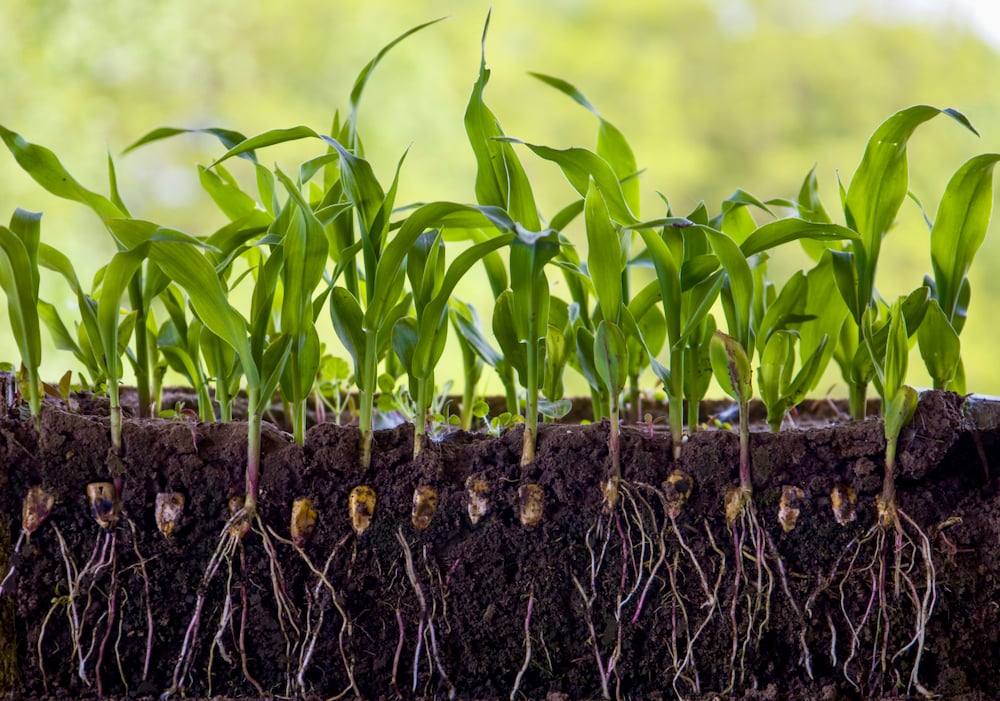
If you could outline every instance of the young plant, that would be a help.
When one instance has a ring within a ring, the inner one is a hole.
[[[39,285],[38,252],[40,236],[40,214],[17,209],[12,216],[9,228],[0,226],[0,284],[7,298],[9,318],[14,339],[18,347],[27,378],[25,392],[36,431],[41,428],[41,406],[43,391],[38,372],[42,354],[39,318]]]
[[[907,144],[917,127],[940,114],[945,114],[973,133],[978,133],[965,116],[954,109],[941,109],[927,105],[917,105],[899,111],[883,122],[870,137],[861,161],[846,191],[841,190],[846,226],[859,235],[850,243],[850,251],[834,251],[839,291],[850,311],[850,320],[842,333],[842,341],[847,344],[841,356],[855,356],[860,349],[865,313],[877,303],[875,277],[883,238],[892,226],[908,191]],[[857,364],[852,364],[847,375],[852,417],[863,420],[866,410],[866,394],[871,375],[859,374]]]
[[[925,278],[925,282],[931,289],[932,299],[925,318],[917,332],[920,351],[936,389],[950,388],[961,394],[966,392],[964,370],[961,358],[959,335],[964,327],[971,295],[971,286],[967,275],[974,257],[985,237],[992,213],[994,168],[1000,159],[1000,154],[991,153],[975,156],[962,165],[951,178],[943,195],[930,235],[933,278]]]
[[[416,399],[417,412],[415,417],[414,456],[419,455],[426,432],[426,425],[434,391],[434,370],[444,350],[448,327],[446,316],[450,300],[456,286],[469,269],[485,255],[511,243],[515,238],[513,234],[500,235],[474,245],[459,255],[446,270],[441,232],[432,231],[419,235],[406,256],[406,269],[411,285],[415,317],[403,317],[396,322],[392,331],[392,344],[410,379],[410,392]]]
[[[508,315],[500,323],[509,325],[506,343],[522,346],[524,355],[523,372],[518,368],[519,379],[526,392],[525,427],[521,459],[522,467],[534,461],[537,429],[539,387],[544,369],[545,341],[548,325],[549,289],[544,267],[559,251],[559,241],[556,231],[542,229],[530,184],[512,145],[506,141],[498,120],[484,102],[484,93],[490,77],[485,58],[485,42],[489,24],[489,15],[483,30],[481,58],[478,76],[465,113],[465,128],[476,159],[477,167],[475,186],[477,200],[480,206],[504,209],[516,227],[510,228],[518,233],[510,252],[511,293],[501,314]],[[497,303],[498,308],[504,298],[502,294]],[[498,325],[494,312],[494,329]],[[498,338],[502,347],[506,340]]]
[[[463,332],[463,324],[481,330],[481,323],[474,307],[453,297],[449,302],[448,315],[450,323],[455,331],[462,357],[463,377],[463,391],[460,412],[460,425],[463,430],[471,432],[473,418],[482,419],[488,412],[488,406],[484,406],[484,402],[477,402],[476,390],[485,365],[483,360],[472,343]]]
[[[767,421],[772,432],[778,432],[788,411],[802,401],[818,380],[830,356],[825,352],[831,335],[823,334],[813,348],[800,343],[799,327],[811,327],[825,322],[817,316],[804,313],[809,301],[809,283],[806,273],[798,271],[788,281],[777,296],[767,305],[755,331],[760,361],[758,368],[758,383],[762,400],[767,410]],[[795,346],[800,345],[802,361],[799,371],[795,373]]]
[[[611,458],[610,474],[604,489],[605,498],[609,507],[613,509],[618,505],[621,474],[619,410],[620,412],[620,398],[625,389],[628,376],[628,350],[625,336],[616,324],[607,320],[602,320],[598,325],[595,337],[593,354],[597,372],[606,390],[609,401],[610,430],[609,435],[609,451]]]

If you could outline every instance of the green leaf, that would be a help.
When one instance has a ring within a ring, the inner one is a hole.
[[[246,137],[240,132],[219,128],[208,128],[192,129],[168,127],[160,127],[149,132],[131,144],[122,151],[122,156],[142,146],[171,137],[184,134],[208,134],[217,138],[225,148],[230,149],[245,141]],[[241,154],[243,158],[256,162],[256,155],[252,151]]]
[[[330,296],[330,312],[335,332],[354,361],[354,370],[356,379],[361,377],[360,362],[366,351],[366,343],[363,320],[363,314],[356,298],[345,288],[336,286]]]
[[[622,301],[622,273],[625,267],[625,262],[620,238],[610,218],[607,207],[595,183],[591,179],[585,202],[585,218],[588,247],[588,270],[594,285],[603,318],[618,323]]]
[[[960,338],[945,315],[936,299],[931,299],[923,320],[917,332],[919,350],[936,389],[944,389],[954,377],[960,360]]]
[[[413,376],[413,357],[418,341],[418,327],[417,320],[412,317],[404,317],[395,322],[393,327],[391,344],[394,351],[408,375]]]
[[[909,348],[906,321],[901,309],[902,297],[893,306],[890,316],[883,375],[884,397],[888,400],[892,400],[905,382],[908,366],[908,356]]]
[[[388,52],[403,40],[416,33],[447,18],[442,17],[413,27],[401,34],[381,48],[378,52],[360,72],[355,81],[350,94],[350,114],[348,124],[351,137],[350,144],[353,148],[357,148],[357,114],[361,98],[366,84],[377,65]]]
[[[561,150],[529,143],[514,139],[505,138],[503,142],[523,144],[541,158],[551,161],[557,164],[570,184],[582,197],[586,197],[590,181],[593,180],[605,201],[613,219],[621,225],[633,225],[640,222],[626,202],[621,182],[611,165],[599,155],[587,149],[576,147]]]
[[[628,377],[628,351],[625,337],[618,325],[603,319],[598,325],[594,340],[594,356],[595,368],[602,383],[612,398],[617,397],[625,388]]]
[[[912,420],[919,402],[919,395],[913,388],[904,384],[891,398],[887,399],[883,412],[884,424],[884,432],[887,440],[896,440],[905,426]]]
[[[521,379],[522,386],[527,385],[527,363],[525,347],[518,335],[515,319],[513,303],[513,294],[512,290],[505,290],[495,302],[492,323],[493,334],[500,347],[502,355],[518,374]]]
[[[754,287],[753,276],[746,258],[738,245],[725,233],[706,227],[698,227],[708,238],[726,273],[728,281],[728,295],[732,301],[729,323],[729,330],[741,347],[751,354],[753,350],[750,321],[750,311],[754,296]],[[726,294],[726,288],[722,291]]]
[[[619,129],[602,117],[598,111],[578,89],[567,81],[541,73],[529,72],[530,75],[565,94],[600,119],[597,144],[597,154],[606,160],[612,167],[622,185],[623,193],[629,208],[635,212],[639,211],[639,180],[630,176],[636,173],[637,168],[635,156],[626,139]],[[557,227],[553,223],[553,228],[561,229],[564,227]]]
[[[833,242],[843,240],[859,240],[858,234],[850,229],[836,224],[812,222],[795,218],[786,218],[767,223],[755,230],[740,246],[744,256],[748,258],[758,253],[795,240],[813,240],[827,242]]]
[[[994,167],[1000,159],[1000,154],[992,153],[975,156],[962,165],[951,178],[944,193],[931,233],[931,257],[937,291],[937,298],[947,319],[953,322],[959,303],[960,291],[974,257],[985,237],[991,218],[993,202],[993,179]]]
[[[87,205],[103,219],[123,217],[124,213],[107,198],[84,187],[69,174],[52,151],[42,146],[29,143],[20,135],[0,125],[0,136],[19,164],[35,181],[45,189],[58,197]]]
[[[512,146],[501,140],[503,132],[496,117],[484,102],[484,93],[490,77],[490,71],[486,68],[485,46],[490,20],[488,13],[481,39],[481,59],[478,76],[468,103],[464,119],[466,131],[476,159],[477,167],[475,185],[476,198],[479,205],[499,207],[507,210],[513,219],[529,230],[536,231],[541,228],[533,193],[523,168]]]
[[[710,343],[710,359],[715,377],[724,391],[739,402],[748,401],[752,395],[752,374],[748,356],[742,345],[735,338],[720,331],[714,331]]]
[[[894,222],[908,189],[907,144],[916,128],[939,114],[946,114],[974,133],[977,133],[964,115],[952,109],[943,110],[929,105],[916,105],[897,112],[882,123],[871,136],[860,164],[851,181],[846,195],[845,206],[849,226],[862,236],[854,245],[855,263],[858,269],[859,289],[858,297],[866,304],[873,296],[875,271],[883,238]]]

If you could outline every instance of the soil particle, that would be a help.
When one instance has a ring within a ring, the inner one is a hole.
[[[360,473],[358,430],[329,424],[311,427],[301,447],[277,426],[265,425],[259,520],[239,539],[227,540],[227,502],[243,493],[247,425],[128,419],[124,428],[122,523],[112,531],[100,528],[88,512],[85,484],[107,479],[108,423],[99,401],[80,397],[76,414],[48,407],[39,440],[27,422],[0,420],[0,556],[5,528],[17,537],[23,494],[38,483],[55,492],[57,507],[20,554],[13,596],[0,602],[0,632],[16,643],[21,698],[154,697],[174,684],[175,668],[201,597],[204,605],[183,690],[189,697],[252,698],[267,694],[325,698],[340,694],[379,698],[510,698],[577,699],[601,697],[834,701],[878,697],[909,686],[915,651],[913,602],[929,594],[917,538],[910,554],[916,600],[892,590],[894,547],[875,549],[875,498],[881,486],[885,440],[878,419],[835,425],[800,414],[798,430],[752,433],[753,505],[764,537],[761,581],[756,580],[758,552],[723,516],[723,493],[737,481],[738,437],[734,432],[702,431],[689,437],[679,462],[672,461],[670,435],[643,425],[622,427],[622,500],[609,511],[600,486],[609,474],[608,423],[541,425],[535,462],[519,467],[522,426],[497,437],[456,432],[429,443],[412,459],[413,427],[376,431],[370,470]],[[899,508],[926,533],[935,568],[933,612],[926,625],[918,684],[945,697],[967,701],[1000,698],[1000,606],[998,429],[972,425],[958,395],[926,392],[914,420],[899,440]],[[291,504],[308,496],[319,514],[315,532],[300,552],[289,542]],[[155,523],[155,495],[168,490],[185,495],[184,513],[170,538],[163,538]],[[359,484],[375,490],[372,524],[360,537],[351,530],[347,495]],[[693,491],[672,523],[661,485],[678,467],[693,477]],[[857,491],[857,521],[840,525],[832,517],[830,492],[839,483]],[[420,485],[434,488],[439,501],[428,526],[418,531],[411,522],[414,492]],[[522,486],[541,487],[545,505],[539,525],[525,528],[520,519]],[[786,484],[803,489],[795,528],[785,533],[778,522],[779,500]],[[469,519],[467,481],[472,476],[488,485],[489,513],[474,525]],[[885,609],[869,609],[880,556],[890,561]],[[886,663],[881,663],[877,622],[888,626]],[[232,542],[212,579],[204,576],[225,542]]]

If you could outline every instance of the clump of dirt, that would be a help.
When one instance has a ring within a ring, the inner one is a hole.
[[[927,691],[955,699],[1000,698],[998,629],[1000,505],[994,466],[1000,432],[969,420],[961,396],[926,392],[913,422],[900,438],[898,487],[901,509],[928,538],[896,543],[891,532],[879,549],[875,498],[881,486],[884,440],[878,419],[752,435],[753,505],[767,542],[757,551],[743,537],[741,522],[727,523],[723,495],[737,481],[738,437],[727,431],[696,432],[673,462],[669,435],[640,424],[622,429],[623,498],[609,510],[600,487],[609,470],[608,425],[545,424],[539,433],[537,461],[520,469],[520,427],[497,438],[455,431],[412,458],[412,426],[376,432],[371,470],[359,473],[357,429],[326,424],[310,428],[302,448],[274,426],[265,426],[259,523],[228,539],[229,499],[242,495],[247,426],[156,420],[126,420],[121,517],[109,530],[94,520],[85,490],[88,483],[110,481],[105,465],[109,442],[107,417],[46,409],[40,439],[27,422],[7,418],[0,425],[0,507],[13,536],[20,530],[21,502],[30,487],[43,484],[58,499],[51,516],[19,554],[12,595],[0,607],[0,642],[15,640],[19,696],[156,696],[166,690],[190,696],[279,696],[393,698],[638,698],[851,699]],[[299,547],[290,540],[292,502],[309,497],[318,516],[312,536]],[[353,488],[364,485],[377,495],[370,527],[355,534],[348,506]],[[182,494],[184,512],[167,538],[157,522],[157,493]],[[414,527],[414,492],[429,486],[437,498],[428,527]],[[834,487],[855,498],[853,520],[834,518]],[[526,508],[537,491],[540,487],[542,516],[534,526]],[[681,473],[694,485],[685,501],[677,499]],[[785,531],[790,508],[797,509],[793,529]]]

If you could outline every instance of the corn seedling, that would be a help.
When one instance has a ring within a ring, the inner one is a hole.
[[[901,431],[912,419],[918,403],[917,391],[905,384],[909,348],[908,337],[914,333],[904,309],[907,299],[901,297],[888,312],[888,320],[876,342],[869,312],[865,316],[864,341],[873,361],[875,383],[881,394],[886,448],[883,487],[876,499],[877,521],[865,534],[852,540],[836,562],[847,561],[839,586],[841,607],[851,633],[848,658],[843,663],[845,678],[856,687],[878,689],[886,682],[928,695],[920,680],[920,667],[925,646],[926,627],[934,608],[937,594],[936,573],[929,537],[899,506],[896,494],[895,474],[897,445]],[[902,598],[914,609],[913,633],[898,650],[892,652],[894,634],[888,612],[893,601]],[[858,573],[871,580],[869,592],[860,603],[861,615],[852,617],[849,611],[848,581]],[[854,520],[854,494],[840,487],[833,501],[834,514],[839,524]],[[852,665],[861,654],[860,647],[867,638],[872,642],[866,678],[856,677]],[[896,665],[907,658],[910,662],[910,671],[906,679]],[[836,567],[828,579],[834,580]]]
[[[38,251],[40,240],[40,213],[33,213],[18,209],[13,215],[9,227],[0,227],[0,283],[7,298],[8,310],[12,331],[20,353],[27,380],[24,388],[36,430],[40,430],[41,406],[43,391],[38,371],[41,360],[41,343],[39,317],[39,278]]]
[[[875,276],[883,238],[892,226],[908,191],[907,144],[917,127],[940,114],[945,114],[973,133],[977,132],[965,116],[956,110],[917,105],[900,111],[890,117],[876,129],[868,143],[860,164],[842,198],[846,225],[859,235],[850,242],[850,250],[833,251],[838,288],[850,311],[850,321],[846,323],[841,335],[841,365],[849,389],[852,417],[863,420],[865,414],[867,387],[873,376],[859,371],[859,365],[849,360],[863,352],[863,329],[865,312],[877,304]],[[957,295],[959,288],[947,293]],[[969,262],[963,255],[963,265]]]
[[[992,213],[994,168],[1000,159],[1000,154],[981,154],[970,159],[959,168],[948,183],[931,230],[931,259],[934,276],[925,278],[925,284],[931,288],[932,299],[925,318],[918,331],[918,341],[921,354],[936,389],[952,389],[962,394],[966,391],[959,337],[967,317],[971,293],[971,286],[967,275],[973,259],[985,237]]]

